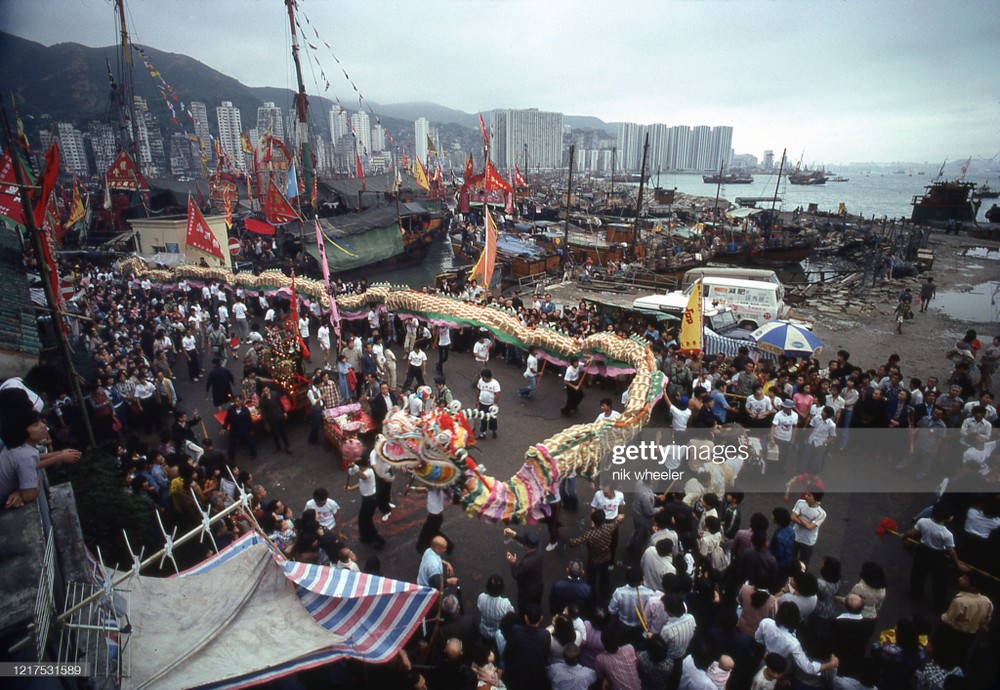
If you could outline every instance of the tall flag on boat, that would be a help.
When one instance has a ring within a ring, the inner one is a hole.
[[[298,197],[298,185],[296,179],[295,161],[292,160],[287,174],[285,188],[285,198],[289,200]]]
[[[488,135],[483,117],[481,111],[479,114],[480,125],[481,127],[481,132],[484,144],[484,148],[488,149],[490,145],[490,140]]]
[[[105,174],[109,189],[115,191],[148,191],[148,185],[144,177],[138,170],[134,162],[123,148]]]
[[[683,314],[679,337],[679,350],[685,354],[697,354],[701,352],[702,348],[703,329],[702,322],[702,308],[703,304],[702,293],[703,288],[702,280],[698,279],[692,287],[687,306]]]
[[[502,189],[507,192],[513,192],[512,187],[493,166],[490,160],[487,158],[486,163],[484,185],[485,190],[496,189]]]
[[[361,162],[360,155],[355,147],[355,171],[356,175],[361,181],[361,191],[364,192],[366,188],[364,173],[364,170]]]
[[[330,324],[335,334],[339,339],[340,333],[340,318],[335,296],[334,292],[331,288],[330,271],[326,253],[326,244],[323,233],[318,220],[314,218],[317,245],[320,255],[320,261],[324,280],[330,300],[331,305]]]
[[[443,185],[443,171],[442,166],[440,160],[436,160],[436,170],[434,176],[434,181],[439,185]]]
[[[514,183],[516,187],[527,187],[527,184],[520,171],[517,165],[515,163],[514,170]]]
[[[427,148],[428,154],[434,153],[436,156],[437,152],[433,141],[429,134],[426,135],[427,141]]]
[[[307,361],[311,358],[311,354],[301,335],[299,327],[299,313],[297,301],[297,293],[295,287],[295,274],[293,269],[291,276],[291,300],[289,318],[291,322],[293,331],[296,337],[303,356]]]
[[[963,181],[967,173],[969,166],[971,163],[971,155],[966,163],[961,166],[960,171],[960,176],[955,181]]]
[[[497,247],[497,228],[488,209],[484,207],[486,232],[483,251],[469,275],[470,280],[474,279],[479,280],[484,287],[488,288],[492,278],[495,266]]]
[[[203,208],[205,204],[205,200],[201,189],[200,188],[200,184],[196,181],[196,202],[199,208]]]
[[[201,212],[198,208],[189,193],[185,245],[217,257],[224,262],[226,258],[222,248]]]
[[[86,216],[86,211],[80,194],[78,182],[74,181],[74,184],[69,215],[66,222],[66,227],[71,227]]]
[[[226,226],[228,231],[233,226],[233,215],[232,208],[233,206],[231,198],[231,189],[229,185],[223,186],[223,202]]]
[[[466,162],[463,176],[465,182],[469,182],[475,174],[474,163],[473,157],[471,152],[470,152]]]
[[[293,207],[289,204],[288,200],[284,197],[272,178],[268,183],[268,187],[265,199],[264,210],[265,217],[268,222],[275,225],[280,224],[287,223],[296,219],[298,215]]]
[[[45,165],[42,176],[41,194],[35,197],[33,211],[36,227],[41,227],[45,220],[45,215],[49,207],[49,199],[55,186],[59,171],[59,155],[57,145],[53,142],[45,156]]]
[[[425,190],[429,191],[430,187],[425,168],[419,160],[415,160],[413,172],[416,183]]]

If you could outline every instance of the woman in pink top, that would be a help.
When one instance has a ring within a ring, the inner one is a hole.
[[[799,426],[804,426],[806,420],[808,420],[811,407],[815,399],[811,394],[811,386],[805,383],[801,389],[793,395],[793,401],[795,409],[799,416]]]

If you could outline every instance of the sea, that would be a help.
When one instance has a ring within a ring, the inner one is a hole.
[[[814,202],[820,211],[836,212],[842,202],[848,213],[869,218],[910,218],[913,196],[921,195],[934,179],[934,174],[850,171],[837,174],[849,179],[844,182],[830,182],[817,186],[803,186],[789,185],[783,178],[778,189],[777,209],[788,211],[801,207],[806,209]],[[416,287],[433,284],[435,275],[451,269],[460,262],[453,257],[450,246],[446,241],[434,246],[422,265],[382,273],[373,277],[373,281],[384,281]],[[671,173],[652,176],[651,182],[647,183],[647,194],[651,194],[650,187],[660,187],[688,194],[715,198],[716,185],[704,183],[700,174]],[[720,198],[733,202],[738,197],[757,197],[773,199],[778,180],[777,173],[769,174],[754,174],[754,183],[737,185],[721,185]],[[980,185],[988,182],[994,188],[1000,186],[1000,180],[970,177],[966,178]],[[979,220],[984,221],[983,215],[997,200],[985,199],[980,209]],[[757,206],[769,207],[769,202]]]

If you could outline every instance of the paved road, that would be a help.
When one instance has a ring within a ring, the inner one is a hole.
[[[413,544],[426,515],[423,495],[412,491],[403,497],[404,481],[398,478],[392,492],[397,506],[388,522],[375,521],[388,546],[378,551],[357,541],[356,517],[361,499],[356,491],[344,492],[345,478],[335,452],[307,444],[308,418],[299,415],[288,424],[294,454],[273,453],[271,440],[263,436],[258,439],[259,457],[252,461],[244,454],[236,456],[241,469],[251,469],[257,482],[267,486],[270,496],[282,499],[299,514],[315,487],[325,486],[340,505],[347,535],[362,565],[371,554],[379,555],[385,575],[414,582],[420,560]],[[897,538],[877,539],[874,528],[883,517],[893,517],[902,526],[932,499],[930,495],[866,493],[838,494],[830,487],[823,503],[830,516],[821,533],[812,564],[817,571],[824,555],[833,555],[842,561],[846,589],[853,584],[864,560],[877,560],[886,570],[891,586],[880,616],[880,628],[891,627],[899,617],[915,612],[931,615],[927,607],[912,607],[905,591],[911,561]],[[559,412],[565,398],[560,378],[552,370],[542,377],[534,399],[522,402],[515,393],[524,382],[519,368],[494,359],[490,365],[501,386],[499,438],[480,441],[478,456],[493,476],[507,478],[522,464],[524,449],[563,428],[567,421]],[[490,573],[504,575],[512,601],[516,593],[504,553],[521,548],[504,540],[501,526],[468,519],[459,507],[447,507],[443,530],[457,545],[452,559],[467,602],[473,604]],[[581,510],[563,513],[561,546],[546,555],[546,591],[573,557],[585,558],[584,550],[567,547],[568,538],[581,534],[587,526],[593,487],[584,479],[578,481]],[[479,372],[469,354],[453,354],[446,366],[447,381],[455,396],[469,407],[474,401],[473,383]],[[183,366],[178,365],[179,387],[184,409],[212,410],[202,384],[188,384]],[[591,386],[574,421],[590,421],[597,415],[600,397],[613,397],[619,410],[619,393]],[[773,506],[785,505],[777,494],[749,494],[744,504],[744,523],[755,510],[769,515]],[[623,525],[617,558],[626,559],[625,546],[633,530],[630,516]],[[623,582],[623,566],[613,572],[613,587]],[[544,524],[535,526],[543,545],[548,543]],[[653,421],[665,427],[662,410],[657,410]],[[205,414],[210,434],[220,427]],[[216,437],[216,444],[225,451],[225,437]],[[231,364],[235,376],[242,367]],[[395,347],[402,363],[401,348]]]

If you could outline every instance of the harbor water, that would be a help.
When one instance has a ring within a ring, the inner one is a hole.
[[[820,211],[836,212],[842,202],[849,214],[867,217],[910,218],[913,197],[924,193],[924,188],[934,180],[933,175],[845,172],[846,182],[828,182],[824,185],[812,186],[790,185],[784,180],[780,183],[777,208],[784,211],[789,211],[815,203]],[[432,248],[426,260],[418,266],[386,272],[373,276],[370,280],[419,287],[432,284],[437,274],[451,269],[457,263],[447,242],[440,242]],[[704,183],[700,174],[672,174],[653,175],[646,193],[651,194],[649,187],[676,188],[678,192],[714,198],[717,185]],[[722,185],[720,197],[732,203],[738,197],[774,197],[777,174],[755,174],[753,184]],[[796,274],[782,277],[792,283],[816,278],[821,270],[837,270],[838,267],[804,263],[800,272],[794,268],[786,272]],[[985,212],[996,200],[984,200],[980,212],[980,221]],[[970,178],[981,185],[988,180]]]

